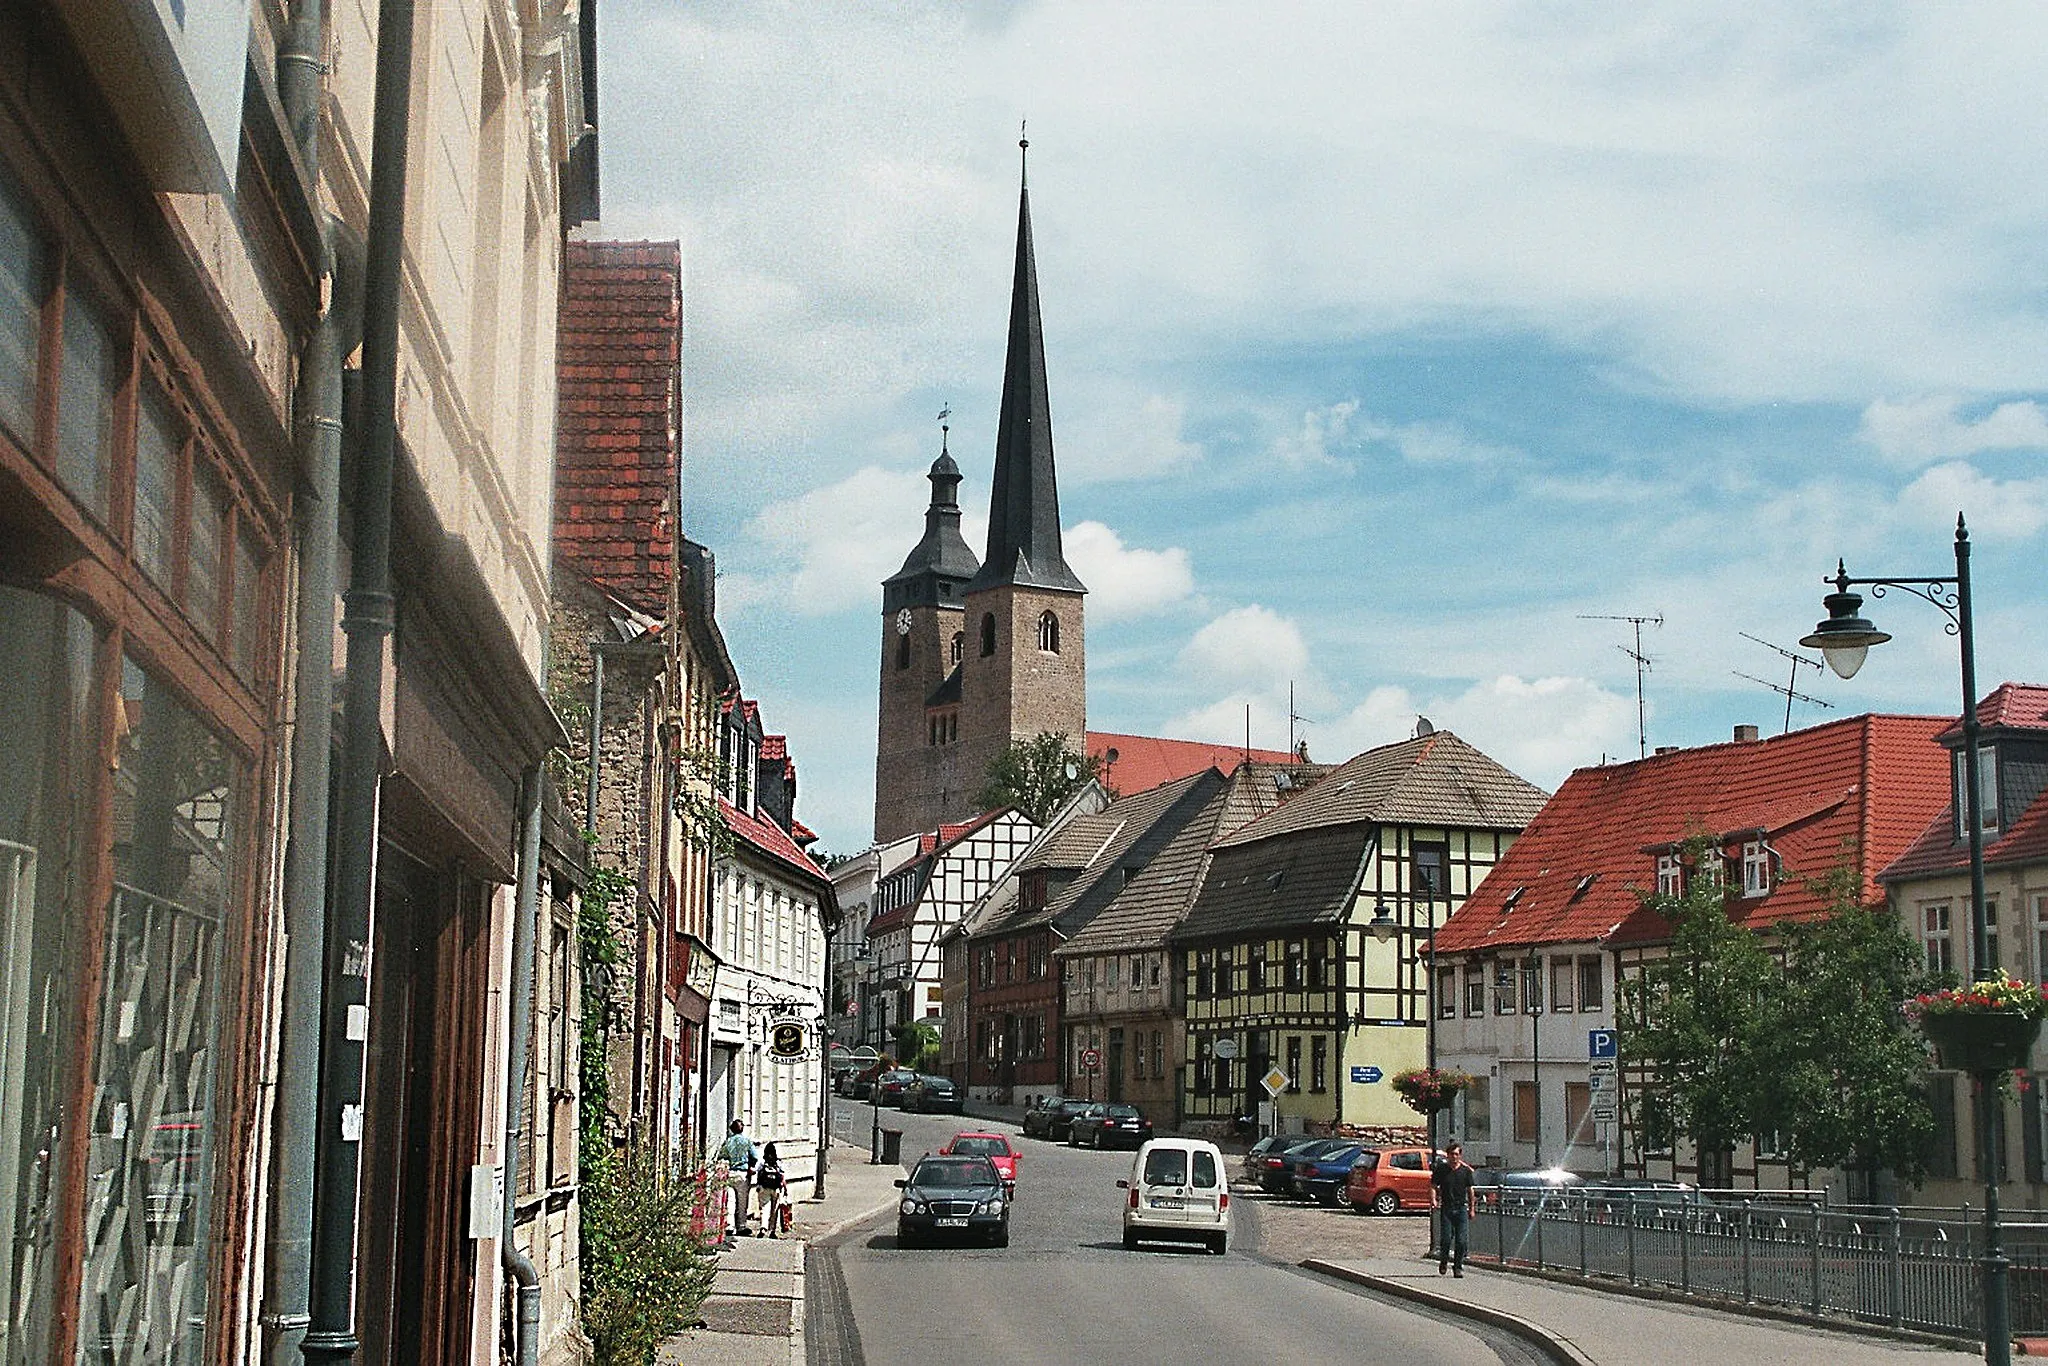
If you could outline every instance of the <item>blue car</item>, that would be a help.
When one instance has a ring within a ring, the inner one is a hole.
[[[1351,1169],[1364,1149],[1361,1143],[1347,1143],[1298,1158],[1292,1165],[1294,1194],[1300,1198],[1314,1200],[1322,1205],[1335,1206],[1342,1199]]]

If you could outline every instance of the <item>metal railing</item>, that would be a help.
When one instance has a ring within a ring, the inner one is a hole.
[[[1901,1329],[1963,1337],[1982,1336],[1981,1215],[1962,1208],[1829,1207],[1818,1192],[1564,1189],[1483,1191],[1470,1232],[1472,1254],[1517,1264],[1749,1303],[1766,1304]],[[2017,1335],[2048,1333],[2048,1222],[2024,1218],[2001,1222],[2011,1273],[2012,1326]]]

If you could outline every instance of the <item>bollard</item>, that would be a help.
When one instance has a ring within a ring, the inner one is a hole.
[[[1888,1289],[1890,1327],[1897,1329],[1903,1325],[1903,1253],[1901,1216],[1897,1207],[1890,1207],[1889,1212],[1888,1246],[1889,1262]]]
[[[1543,1269],[1545,1262],[1543,1240],[1544,1219],[1547,1196],[1539,1194],[1532,1208],[1532,1223],[1533,1227],[1536,1265],[1539,1270]]]
[[[1587,1226],[1589,1215],[1589,1195],[1582,1190],[1579,1195],[1578,1234],[1578,1272],[1582,1279],[1586,1277],[1588,1268],[1587,1253]]]
[[[1745,1198],[1741,1213],[1740,1246],[1742,1278],[1742,1299],[1744,1303],[1753,1303],[1751,1259],[1752,1217],[1752,1202]]]
[[[1636,1264],[1636,1240],[1635,1236],[1636,1214],[1636,1193],[1632,1190],[1627,1193],[1627,1224],[1626,1247],[1627,1281],[1632,1286],[1637,1283]]]
[[[1810,1292],[1809,1309],[1814,1316],[1820,1316],[1823,1301],[1821,1244],[1823,1233],[1823,1211],[1817,1203],[1810,1208],[1811,1237],[1810,1246]]]
[[[1682,1291],[1690,1294],[1690,1254],[1689,1235],[1692,1219],[1689,1212],[1681,1208],[1679,1220],[1680,1286]]]

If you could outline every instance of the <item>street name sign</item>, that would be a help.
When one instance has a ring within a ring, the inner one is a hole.
[[[1350,1069],[1351,1079],[1354,1083],[1373,1084],[1383,1080],[1384,1072],[1376,1066],[1366,1065],[1357,1065]]]

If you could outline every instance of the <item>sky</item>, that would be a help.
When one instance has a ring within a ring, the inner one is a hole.
[[[1785,699],[1741,673],[1783,685],[1796,666],[1748,636],[1790,648],[1822,617],[1823,574],[1950,575],[1957,513],[1971,526],[1979,681],[2048,681],[2048,136],[2048,10],[2023,5],[928,3],[844,4],[614,0],[601,11],[599,95],[604,237],[680,239],[684,255],[685,531],[717,553],[719,618],[747,689],[800,765],[800,815],[835,853],[869,841],[881,632],[880,587],[918,538],[946,406],[970,545],[984,535],[1016,230],[1020,123],[1028,120],[1032,212],[1066,547],[1087,597],[1090,729],[1242,741],[1284,748],[1292,708],[1314,759],[1331,761],[1410,734],[1421,714],[1548,789],[1577,767],[1638,754],[1634,628],[1610,616],[1661,618],[1643,628],[1648,745],[1695,745],[1785,725]],[[1798,666],[1794,727],[1874,710],[1955,714],[1961,703],[1956,643],[1935,609],[1895,592],[1864,610],[1894,636],[1852,681]]]

